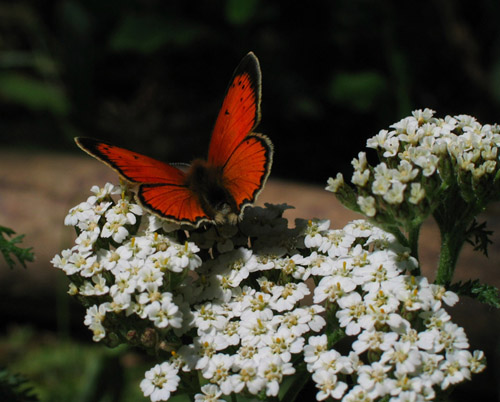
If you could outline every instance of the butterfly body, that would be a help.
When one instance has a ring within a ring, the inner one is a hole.
[[[234,224],[237,219],[237,206],[233,196],[227,189],[227,184],[224,179],[223,169],[219,166],[213,166],[206,161],[201,159],[195,159],[192,163],[186,175],[186,185],[196,196],[202,208],[215,222],[220,223],[228,222]]]
[[[210,143],[207,160],[195,159],[185,171],[175,166],[105,142],[88,138],[75,138],[77,145],[90,155],[103,162],[119,173],[122,178],[129,182],[137,185],[137,200],[146,209],[164,219],[197,227],[203,222],[226,223],[235,224],[242,215],[245,208],[253,203],[265,184],[272,164],[273,147],[271,142],[265,135],[252,133],[260,119],[260,109],[261,79],[258,59],[250,52],[239,64],[234,73],[215,124]]]

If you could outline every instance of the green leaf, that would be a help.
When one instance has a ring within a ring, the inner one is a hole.
[[[242,25],[248,22],[255,14],[258,8],[259,0],[227,0],[225,12],[226,18],[231,24],[238,25]]]
[[[486,256],[488,256],[488,251],[487,249],[488,245],[493,243],[490,237],[494,232],[486,229],[486,222],[479,224],[478,223],[474,217],[474,219],[469,228],[467,229],[465,241],[472,245],[474,247],[474,251],[478,251],[482,252]]]
[[[20,235],[13,238],[9,240],[5,237],[9,237],[15,234],[15,233],[12,229],[0,226],[0,250],[5,260],[11,269],[15,265],[15,261],[13,257],[15,256],[20,263],[26,268],[26,261],[34,261],[34,255],[31,248],[21,248],[15,245],[19,243],[20,244],[25,235]]]
[[[161,16],[148,15],[142,16],[136,16],[128,15],[122,21],[110,39],[110,46],[112,50],[117,52],[128,51],[144,54],[149,54],[154,52],[166,45],[174,45],[185,46],[197,39],[203,34],[204,29],[199,25],[182,20],[183,21],[169,19]]]
[[[483,303],[488,304],[496,308],[500,308],[500,297],[499,290],[494,286],[480,283],[478,279],[474,280],[475,281],[470,280],[464,283],[458,282],[450,286],[450,289],[460,295],[465,295],[474,298]]]
[[[0,368],[0,400],[14,402],[34,402],[39,401],[38,397],[33,394],[33,389],[32,387],[25,378],[17,374],[12,374],[5,368]]]
[[[375,72],[367,71],[354,73],[337,73],[331,80],[329,87],[329,94],[331,99],[335,102],[345,105],[362,112],[367,111],[375,105],[377,100],[386,89],[387,85],[383,76]]]
[[[8,72],[0,74],[0,98],[12,103],[24,106],[29,109],[37,111],[41,110],[45,110],[57,115],[66,115],[69,111],[69,104],[66,96],[62,89],[52,83],[47,82],[17,73],[11,73]]]
[[[301,363],[295,366],[296,368],[296,373],[291,376],[287,376],[280,387],[279,398],[280,401],[294,401],[297,397],[300,392],[311,378],[311,374],[307,372],[305,363]]]

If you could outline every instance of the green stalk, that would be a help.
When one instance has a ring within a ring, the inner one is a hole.
[[[413,256],[419,262],[418,248],[419,232],[420,234],[421,223],[418,224],[412,225],[411,224],[408,233],[408,240],[409,246],[411,250],[411,256]],[[411,273],[415,275],[420,275],[420,268],[419,266]]]
[[[463,233],[459,233],[451,231],[441,231],[441,247],[438,266],[438,270],[436,276],[435,283],[447,286],[451,283],[458,258],[462,246],[463,246],[465,240]]]
[[[441,241],[441,245],[438,269],[436,276],[435,283],[447,286],[451,283],[461,249],[467,237],[467,230],[471,223],[477,213],[477,209],[472,205],[467,205],[461,199],[447,205],[452,207],[448,209],[444,208],[437,208],[433,215],[440,229]]]

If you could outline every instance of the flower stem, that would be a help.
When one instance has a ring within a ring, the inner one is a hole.
[[[411,256],[413,256],[419,262],[418,247],[419,234],[420,232],[421,224],[419,223],[420,224],[411,225],[408,231],[408,240],[409,246],[411,250]],[[420,266],[416,266],[418,267],[413,271],[412,272],[413,275],[420,275]]]
[[[436,276],[435,283],[443,285],[447,287],[451,283],[460,252],[467,236],[467,230],[478,211],[472,206],[464,204],[448,210],[438,208],[433,215],[440,229],[441,241],[441,245],[438,269]]]
[[[435,283],[448,286],[451,282],[461,248],[464,242],[463,236],[457,236],[457,233],[449,232],[441,232],[441,246],[438,269],[436,276]]]

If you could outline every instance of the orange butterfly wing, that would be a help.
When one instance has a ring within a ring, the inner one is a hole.
[[[266,136],[259,134],[252,134],[240,143],[234,151],[224,167],[223,174],[224,185],[233,197],[238,208],[240,214],[244,207],[252,203],[261,191],[269,175],[272,162],[273,148],[271,141]]]
[[[215,124],[210,143],[208,155],[208,163],[215,166],[224,166],[233,152],[243,140],[257,125],[260,119],[261,77],[260,69],[258,60],[254,54],[250,51],[242,60],[236,69],[231,80]]]
[[[135,152],[100,141],[89,138],[75,138],[78,146],[92,156],[108,165],[127,181],[139,184],[137,195],[138,202],[146,209],[163,218],[181,223],[186,223],[195,225],[204,220],[210,219],[202,209],[197,197],[185,184],[185,173],[176,167]]]
[[[141,205],[147,209],[160,217],[180,223],[184,223],[198,226],[200,222],[211,220],[201,207],[198,197],[188,187],[164,184],[144,184],[139,187],[137,195],[138,200]]]
[[[97,140],[89,138],[78,137],[74,140],[80,148],[92,156],[106,164],[114,170],[127,181],[134,183],[165,183],[183,185],[185,178],[185,173],[179,169],[166,163],[157,160],[138,153]]]

